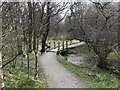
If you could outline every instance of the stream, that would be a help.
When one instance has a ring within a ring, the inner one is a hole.
[[[87,67],[91,68],[96,67],[96,66],[98,62],[98,60],[94,57],[90,58],[92,57],[86,57],[81,55],[73,54],[69,54],[64,57],[70,62],[81,67]]]

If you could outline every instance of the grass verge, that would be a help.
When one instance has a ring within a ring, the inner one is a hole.
[[[57,58],[60,63],[66,68],[76,75],[77,76],[78,76],[80,80],[81,80],[85,83],[91,88],[118,88],[118,85],[120,85],[120,83],[117,78],[114,74],[110,74],[109,72],[101,70],[102,69],[96,68],[80,68],[80,67],[73,64],[72,64],[66,60],[65,59],[64,57],[58,55]]]
[[[24,58],[22,58],[18,57],[16,60],[16,64],[15,68],[11,67],[11,65],[7,65],[3,70],[4,76],[5,87],[8,88],[47,88],[47,83],[44,75],[43,72],[40,71],[39,75],[37,79],[34,78],[35,71],[34,70],[35,66],[34,68],[35,65],[34,64],[35,57],[34,59],[34,54],[30,54],[30,64],[29,79],[28,77],[27,62],[28,61]]]

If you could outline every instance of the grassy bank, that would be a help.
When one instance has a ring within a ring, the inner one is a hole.
[[[35,68],[34,61],[35,61],[34,54],[30,54],[30,64],[29,79],[28,77],[27,62],[25,58],[20,58],[19,56],[16,60],[16,64],[15,68],[11,67],[10,65],[6,66],[3,70],[4,74],[4,79],[6,89],[7,88],[46,88],[47,86],[46,80],[42,71],[40,70],[39,71],[39,75],[37,79],[35,78],[34,77],[35,72],[34,69]],[[40,67],[38,68],[40,69]]]
[[[107,61],[108,64],[107,67],[111,73],[116,73],[119,77],[120,75],[120,60],[118,59],[118,55],[115,54],[115,52],[111,52],[108,56],[106,61]],[[81,56],[88,57],[88,58],[95,57],[97,61],[99,57],[97,56],[93,50],[89,50],[88,46],[87,45],[83,45],[81,46],[76,48],[68,49],[68,52],[74,52],[74,54],[83,55]],[[117,53],[117,50],[116,51]]]
[[[57,56],[58,61],[66,68],[72,72],[73,73],[81,79],[79,80],[81,80],[89,86],[89,87],[94,88],[118,88],[118,85],[120,85],[120,81],[119,83],[117,78],[114,74],[110,74],[109,72],[101,70],[102,69],[96,68],[81,68],[78,66],[72,64],[66,60],[65,59],[65,58],[61,56]]]

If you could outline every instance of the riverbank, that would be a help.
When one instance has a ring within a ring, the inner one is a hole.
[[[118,87],[120,84],[120,82],[118,82],[118,78],[115,76],[117,75],[111,74],[109,72],[102,70],[99,68],[80,68],[80,67],[69,62],[63,57],[58,55],[57,58],[60,63],[66,68],[77,76],[78,76],[80,80],[81,80],[89,86],[89,87],[94,88],[118,88]]]

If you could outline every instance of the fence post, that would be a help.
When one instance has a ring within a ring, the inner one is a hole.
[[[50,41],[48,47],[50,51],[51,45],[50,47],[51,43]]]
[[[56,46],[55,44],[56,44],[54,40],[54,50]]]
[[[58,52],[60,49],[60,43],[58,41]]]
[[[63,40],[62,45],[63,51],[64,49],[64,42]]]
[[[68,47],[68,41],[66,41],[66,50]]]
[[[72,40],[70,40],[70,46],[72,44]]]

